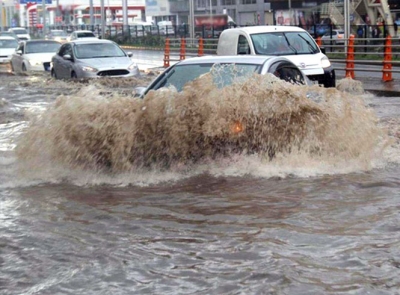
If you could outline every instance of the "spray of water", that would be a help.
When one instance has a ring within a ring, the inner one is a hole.
[[[388,142],[386,133],[378,125],[374,113],[368,109],[360,96],[334,89],[293,85],[269,75],[255,75],[245,81],[241,80],[221,89],[214,86],[212,76],[208,74],[186,85],[181,93],[171,87],[151,92],[142,100],[113,93],[106,94],[95,85],[84,86],[77,95],[61,96],[42,114],[33,120],[19,141],[16,152],[25,169],[43,169],[54,166],[82,170],[112,173],[130,173],[140,171],[165,171],[182,167],[201,170],[214,170],[217,175],[222,169],[215,169],[218,163],[228,166],[236,163],[238,168],[246,172],[263,169],[259,167],[282,167],[289,174],[297,169],[317,165],[324,168],[322,172],[327,172],[340,164],[348,170],[350,163],[354,164],[355,169],[370,169],[374,160],[379,159]]]

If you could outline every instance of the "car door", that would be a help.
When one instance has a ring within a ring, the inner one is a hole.
[[[65,54],[66,55],[71,55],[72,57],[72,48],[70,43],[62,45],[59,51],[56,55],[53,60],[53,65],[55,72],[56,76],[59,78],[70,78],[71,68],[71,61],[69,60],[64,59]]]

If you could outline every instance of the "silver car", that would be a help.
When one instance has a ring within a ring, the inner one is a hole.
[[[239,55],[235,56],[208,56],[191,58],[178,62],[167,69],[161,74],[147,87],[135,87],[135,95],[142,98],[151,90],[157,90],[164,87],[174,86],[178,91],[182,91],[184,85],[189,82],[194,80],[204,74],[210,72],[213,68],[222,67],[214,78],[214,82],[219,87],[223,87],[232,83],[234,78],[234,74],[241,76],[251,75],[255,73],[263,75],[270,73],[285,81],[297,84],[312,84],[309,80],[299,68],[286,58],[273,56],[262,56]]]
[[[108,40],[92,39],[90,40],[79,40],[68,42],[62,45],[57,54],[53,56],[52,61],[51,76],[57,79],[84,78],[91,78],[108,76],[119,77],[125,77],[140,76],[138,65],[131,59],[132,53],[123,51],[115,42]]]

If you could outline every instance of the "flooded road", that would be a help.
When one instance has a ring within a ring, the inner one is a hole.
[[[316,103],[301,99],[301,89],[286,87],[284,101],[291,101],[290,110],[307,110],[303,118],[321,111],[321,116],[311,116],[310,122],[296,121],[295,126],[304,126],[316,133],[306,133],[302,143],[309,148],[279,153],[271,160],[256,154],[238,154],[204,159],[193,163],[173,163],[169,166],[138,165],[130,156],[146,142],[144,149],[161,152],[168,147],[176,152],[191,144],[190,138],[199,136],[197,128],[181,129],[186,126],[197,126],[179,116],[173,117],[170,108],[195,111],[196,102],[184,106],[185,94],[163,93],[170,105],[159,104],[155,96],[144,102],[132,102],[131,89],[137,85],[145,85],[155,76],[147,76],[139,80],[107,80],[84,82],[55,81],[46,76],[13,76],[2,74],[0,103],[0,294],[278,294],[400,294],[400,127],[400,97],[379,97],[366,93],[349,94],[343,91],[315,91]],[[218,103],[205,114],[198,112],[196,116],[207,119],[201,132],[214,136],[224,123],[218,114],[214,117],[208,114],[217,110],[229,117],[231,110]],[[242,105],[241,122],[250,122],[251,114],[263,118],[254,98],[268,90],[259,88],[248,96],[249,106]],[[201,106],[207,107],[218,98],[234,106],[236,89],[224,94],[208,87],[205,80],[203,86],[213,98]],[[282,105],[279,111],[274,107],[274,112],[284,117],[284,103],[280,101],[282,87],[275,87],[270,94]],[[158,141],[166,132],[178,142],[160,146]],[[150,115],[136,115],[144,106]],[[130,139],[133,135],[143,136],[140,142]],[[149,125],[138,125],[137,117]],[[109,161],[104,166],[106,153]]]

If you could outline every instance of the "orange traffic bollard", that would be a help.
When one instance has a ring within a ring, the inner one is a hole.
[[[354,36],[350,36],[348,43],[347,51],[346,66],[346,77],[354,79],[355,78],[354,71]]]
[[[198,43],[199,41],[198,52],[198,56],[203,56],[204,54],[204,43],[203,38],[200,37]]]
[[[317,36],[316,42],[319,47],[323,46],[322,45],[322,40],[320,36],[318,38]]]
[[[170,66],[170,43],[169,38],[166,38],[165,44],[164,59],[164,67],[166,68]]]
[[[387,36],[385,44],[384,56],[383,65],[383,74],[382,78],[384,82],[390,81],[394,80],[392,78],[392,43],[391,36]]]
[[[185,38],[181,38],[180,54],[180,60],[184,60],[185,59],[186,47],[186,43]]]

